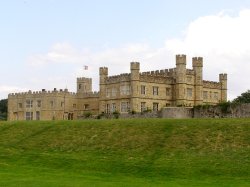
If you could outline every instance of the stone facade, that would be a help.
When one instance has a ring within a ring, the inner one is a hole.
[[[87,112],[91,112],[92,114],[109,113],[117,111],[123,114],[130,112],[157,111],[165,107],[185,106],[190,107],[198,105],[207,104],[214,105],[222,101],[227,101],[227,74],[219,74],[219,82],[207,81],[203,80],[203,58],[195,56],[192,60],[193,69],[186,69],[186,55],[176,55],[176,68],[145,72],[140,72],[140,63],[136,62],[131,62],[130,67],[130,73],[122,74],[114,76],[108,76],[108,67],[101,67],[99,70],[99,92],[92,92],[92,78],[77,78],[77,93],[71,93],[66,90],[60,90],[32,92],[9,94],[8,101],[8,120],[48,120],[77,119]]]

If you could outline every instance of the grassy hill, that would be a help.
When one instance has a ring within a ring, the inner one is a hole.
[[[133,119],[129,120],[102,120],[35,122],[0,122],[0,186],[97,186],[214,186],[250,186],[250,119],[200,119],[180,120],[158,119]]]

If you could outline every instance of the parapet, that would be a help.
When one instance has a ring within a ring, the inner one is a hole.
[[[182,65],[180,64],[185,65],[186,65],[186,55],[182,54],[178,54],[177,56],[176,54],[176,65]]]
[[[80,98],[88,98],[99,97],[99,92],[88,92],[86,93],[79,93],[78,96]]]
[[[80,77],[78,77],[77,80],[77,82],[92,82],[92,78]]]
[[[203,58],[201,57],[193,57],[192,60],[192,66],[195,67],[203,67]]]
[[[99,75],[106,75],[107,77],[108,73],[108,68],[106,67],[100,67],[99,70]]]
[[[138,62],[131,62],[130,65],[130,69],[133,70],[140,70],[140,63]]]
[[[223,81],[227,80],[227,74],[226,73],[222,74],[224,73],[220,74],[219,73],[219,77],[220,83],[223,79]]]
[[[125,82],[130,81],[130,75],[132,74],[128,73],[126,73],[122,74],[113,76],[109,76],[106,80],[106,83],[114,83]]]
[[[203,87],[206,88],[217,89],[221,89],[221,84],[219,82],[209,81],[205,81],[204,79],[203,83]]]
[[[186,69],[186,74],[189,75],[194,75],[194,73],[195,75],[194,70],[190,69]]]
[[[11,93],[7,96],[12,97],[19,97],[23,98],[28,97],[36,97],[53,96],[59,96],[57,95],[66,96],[76,96],[76,93],[72,92],[69,92],[68,89],[61,89],[58,91],[55,87],[54,90],[50,91],[46,91],[45,89],[42,89],[42,91],[33,91],[33,93],[30,89],[28,92],[12,93]]]
[[[142,76],[158,76],[167,77],[171,77],[175,76],[176,68],[169,68],[171,69],[166,69],[153,71],[143,72],[139,74]]]

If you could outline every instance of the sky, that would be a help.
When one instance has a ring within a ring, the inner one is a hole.
[[[233,99],[250,88],[250,4],[250,0],[140,0],[26,0],[1,0],[0,5],[0,63],[1,67],[0,86],[0,99],[7,98],[9,93],[24,92],[29,90],[38,91],[42,89],[52,90],[54,88],[62,89],[67,88],[72,92],[76,92],[76,77],[93,77],[93,91],[99,91],[99,67],[109,67],[109,75],[114,75],[122,73],[129,73],[130,65],[132,61],[140,62],[142,71],[166,69],[175,67],[175,54],[187,54],[187,67],[191,69],[191,58],[198,56],[203,57],[203,80],[219,81],[219,73],[228,73],[228,99]],[[89,66],[88,70],[84,70],[83,66]]]

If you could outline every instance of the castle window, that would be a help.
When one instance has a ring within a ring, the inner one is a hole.
[[[40,120],[40,112],[38,111],[36,111],[36,120]]]
[[[73,108],[76,108],[76,104],[73,104]]]
[[[144,95],[146,94],[146,86],[145,85],[141,85],[141,94]]]
[[[106,97],[110,97],[111,93],[111,91],[108,87],[106,90]]]
[[[128,102],[121,102],[121,112],[129,112],[130,108],[130,103]]]
[[[153,111],[158,111],[158,109],[159,103],[153,103]]]
[[[33,112],[26,112],[26,120],[33,120]]]
[[[64,107],[64,102],[61,102],[61,107]]]
[[[117,92],[116,88],[112,88],[112,94],[111,92],[113,98],[114,97],[115,97]]]
[[[192,88],[187,88],[187,96],[188,98],[192,98]]]
[[[108,103],[106,106],[106,113],[108,113],[109,115],[110,111],[110,105]]]
[[[54,105],[54,102],[52,101],[50,101],[50,103],[51,109]]]
[[[188,76],[187,78],[187,82],[191,82],[192,81],[192,77]]]
[[[207,91],[203,91],[203,99],[207,99],[208,97],[208,92]]]
[[[18,108],[22,108],[22,103],[18,103]]]
[[[79,91],[82,87],[82,84],[80,84],[78,85]]]
[[[112,113],[116,111],[116,103],[112,103],[111,106],[110,112]]]
[[[26,108],[32,108],[33,106],[33,100],[26,100]]]
[[[158,90],[159,88],[155,86],[153,86],[153,95],[158,95]]]
[[[41,107],[41,100],[37,100],[37,107]]]
[[[128,85],[122,85],[120,88],[120,94],[123,95],[129,95],[130,93],[130,86]]]
[[[166,88],[166,96],[170,96],[171,95],[170,92],[170,88]]]
[[[214,99],[218,100],[218,92],[214,92]]]
[[[84,104],[84,109],[87,110],[89,109],[89,104]]]
[[[142,112],[146,111],[146,102],[141,102],[141,112]]]

